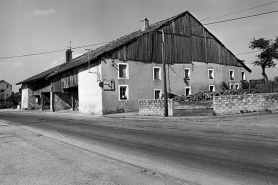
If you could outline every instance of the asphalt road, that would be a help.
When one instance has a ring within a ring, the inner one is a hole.
[[[151,171],[164,174],[181,179],[193,184],[278,184],[278,126],[277,115],[263,115],[251,117],[207,120],[203,120],[199,122],[163,122],[148,120],[133,120],[102,118],[84,117],[71,117],[67,114],[60,116],[53,116],[49,114],[26,114],[15,112],[0,112],[0,120],[16,126],[34,131],[39,132],[48,137],[110,157],[133,165],[142,167],[142,173],[147,173]],[[249,124],[253,122],[256,124]]]

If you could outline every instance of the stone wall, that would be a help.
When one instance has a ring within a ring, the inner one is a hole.
[[[215,96],[213,100],[214,110],[216,114],[235,114],[249,112],[254,112],[271,110],[273,110],[271,111],[278,110],[278,93],[267,93],[265,94],[258,94],[238,95],[222,96],[216,97]]]
[[[207,116],[212,115],[214,110],[213,107],[213,102],[212,100],[210,101],[174,101],[173,104],[173,115],[176,116],[197,116],[195,115],[202,116]]]
[[[164,116],[164,100],[139,100],[139,115],[142,116]],[[173,102],[172,100],[168,100],[168,116],[173,116]]]
[[[211,101],[174,101],[174,109],[183,109],[187,110],[192,109],[202,109],[213,108],[213,102]]]

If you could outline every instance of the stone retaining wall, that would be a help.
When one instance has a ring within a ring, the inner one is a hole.
[[[255,94],[239,95],[219,96],[215,96],[213,99],[214,112],[217,114],[235,114],[249,112],[254,112],[272,110],[278,110],[278,93],[267,93],[263,94]]]
[[[164,100],[139,100],[139,115],[142,116],[164,116]],[[172,100],[168,100],[168,116],[173,116],[173,102]]]
[[[174,101],[174,107],[175,111],[177,109],[184,109],[188,110],[195,109],[202,109],[213,108],[213,101],[211,100],[209,101]]]

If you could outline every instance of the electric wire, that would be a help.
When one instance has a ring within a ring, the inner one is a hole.
[[[210,23],[202,24],[205,25],[210,25],[222,23],[227,22],[243,19],[249,18],[252,17],[264,15],[273,13],[277,13],[278,11],[278,10],[275,10],[275,11],[260,13],[261,14],[256,14],[248,16],[240,17],[232,19],[231,19],[220,21]],[[0,60],[5,59],[17,58],[22,57],[32,56],[46,54],[58,52],[64,51],[67,49],[61,49],[59,50],[51,51],[38,53],[30,54],[21,55],[13,56],[4,57],[0,57]],[[102,42],[104,43],[99,43],[83,46],[72,48],[73,49],[84,48],[84,47],[100,45],[103,44],[108,43],[110,42]],[[199,25],[197,26],[193,26],[181,28],[182,29],[195,27],[199,27]],[[166,29],[169,30],[181,30],[179,29]]]
[[[0,60],[3,59],[17,58],[22,57],[33,56],[52,53],[64,51],[68,50],[66,49],[61,49],[59,50],[51,51],[38,53],[28,54],[15,56],[1,57],[0,56]],[[71,49],[75,49],[82,48],[86,47],[99,45],[108,43],[110,42],[102,42],[104,43],[100,43],[88,45],[76,47],[72,47]]]
[[[178,76],[182,79],[184,80],[184,78],[179,75],[170,65],[168,65],[171,70]]]
[[[241,17],[232,19],[230,19],[222,21],[215,22],[204,24],[202,25],[209,25],[221,23],[226,22],[237,20],[248,18],[252,17],[256,17],[257,16],[269,14],[278,12],[278,10],[276,10],[274,11],[266,12],[258,14],[256,14],[248,16]]]
[[[259,52],[261,51],[250,51],[252,52],[248,52],[236,54],[237,55],[242,55],[252,53]]]
[[[278,1],[274,1],[269,3],[264,4],[249,8],[234,12],[230,13],[215,17],[211,18],[206,18],[202,20],[199,21],[207,21],[223,17],[230,15],[236,14],[242,12],[247,11],[253,9],[254,9],[268,5],[275,3],[277,3]]]
[[[185,27],[176,29],[165,29],[163,30],[166,35],[168,33],[165,31],[174,31],[183,30],[187,28],[201,27],[203,24],[203,26],[204,26],[222,23],[233,21],[243,19],[254,17],[268,14],[277,13],[278,11],[278,10],[273,10],[275,11],[266,12],[252,15],[246,16],[230,19],[225,20],[221,21],[214,22],[202,24],[202,25],[190,26]],[[172,34],[171,32],[170,34]]]

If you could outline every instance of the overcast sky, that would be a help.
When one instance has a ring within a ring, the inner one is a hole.
[[[83,46],[111,41],[132,32],[140,29],[140,21],[147,16],[151,24],[168,18],[183,12],[188,11],[204,24],[224,20],[278,10],[278,2],[274,3],[275,0],[170,0],[0,0],[0,58],[6,57],[32,54],[67,49],[71,40],[71,47],[76,47]],[[262,78],[260,67],[254,67],[250,62],[256,60],[257,53],[251,53],[243,55],[236,55],[243,53],[252,51],[249,47],[249,43],[252,38],[260,38],[275,39],[278,35],[278,12],[270,14],[223,23],[204,26],[214,35],[230,50],[240,59],[245,60],[248,66],[254,72],[250,75],[252,79]],[[16,83],[64,62],[65,60],[65,51],[61,51],[53,53],[26,57],[22,57],[7,59],[0,59],[0,80],[2,79],[13,85],[13,91],[17,92],[20,86],[15,86]],[[272,3],[268,5],[246,11],[215,19],[210,19],[212,18],[265,4]],[[75,57],[86,52],[86,49],[93,49],[97,46],[92,47],[87,47],[74,50],[73,56]],[[278,70],[275,68],[271,70],[267,70],[267,74],[271,78],[278,75]]]

